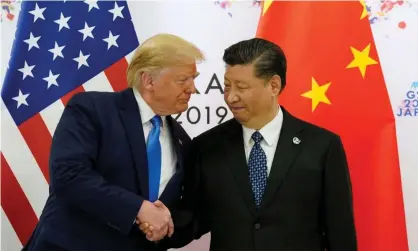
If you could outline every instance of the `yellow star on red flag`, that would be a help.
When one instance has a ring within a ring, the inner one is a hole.
[[[326,104],[331,104],[331,103],[326,95],[326,93],[331,83],[331,82],[325,84],[321,86],[319,86],[316,80],[312,76],[312,79],[311,90],[302,94],[301,96],[312,99],[312,112],[314,111],[320,102],[322,102]]]
[[[368,16],[367,6],[366,5],[365,0],[360,0],[360,2],[363,8],[362,13],[360,19],[363,19]]]
[[[262,14],[264,15],[267,11],[271,5],[273,1],[274,0],[265,0],[267,1],[263,1],[263,6],[262,4],[263,9],[262,12],[263,10]]]
[[[346,68],[353,68],[358,67],[363,78],[365,77],[367,66],[372,65],[378,64],[378,62],[373,59],[369,56],[370,50],[370,43],[361,51],[360,51],[355,48],[350,46],[351,51],[354,57],[354,58]]]

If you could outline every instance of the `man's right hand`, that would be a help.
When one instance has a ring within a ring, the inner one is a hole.
[[[171,216],[170,211],[163,207],[159,207],[148,201],[144,201],[137,216],[137,224],[139,225],[146,222],[152,227],[152,239],[155,240],[161,239],[169,233],[169,225],[172,221],[171,220]]]

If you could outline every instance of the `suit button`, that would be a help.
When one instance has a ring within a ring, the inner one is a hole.
[[[254,227],[255,227],[256,231],[258,229],[260,229],[260,224],[258,223],[256,223]]]

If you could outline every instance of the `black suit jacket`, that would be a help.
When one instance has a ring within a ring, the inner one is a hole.
[[[193,139],[191,158],[187,172],[181,210],[173,210],[176,229],[171,244],[174,248],[186,245],[193,239],[197,239],[207,232],[211,232],[210,251],[357,251],[356,233],[354,224],[351,186],[345,153],[340,138],[335,134],[294,117],[283,108],[284,118],[280,137],[260,210],[256,211],[249,178],[249,174],[245,156],[242,127],[236,120],[232,119],[208,131]],[[294,142],[295,137],[299,139],[300,143]]]
[[[120,92],[88,92],[77,94],[70,100],[64,111],[54,134],[50,158],[50,175],[51,179],[50,194],[36,229],[24,250],[33,251],[53,251],[57,250],[80,251],[139,251],[164,250],[148,240],[133,222],[143,201],[148,199],[148,171],[145,141],[139,109],[131,88]],[[176,173],[170,180],[160,198],[167,206],[172,206],[180,200],[183,176],[183,158],[191,141],[188,135],[175,120],[168,116],[167,120],[175,146],[178,162]]]

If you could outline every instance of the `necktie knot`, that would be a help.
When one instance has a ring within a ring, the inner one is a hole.
[[[154,127],[160,127],[162,123],[162,120],[160,116],[157,115],[155,116],[151,119],[151,122]]]
[[[256,144],[259,144],[263,138],[263,137],[259,131],[255,131],[252,135],[252,138]]]

